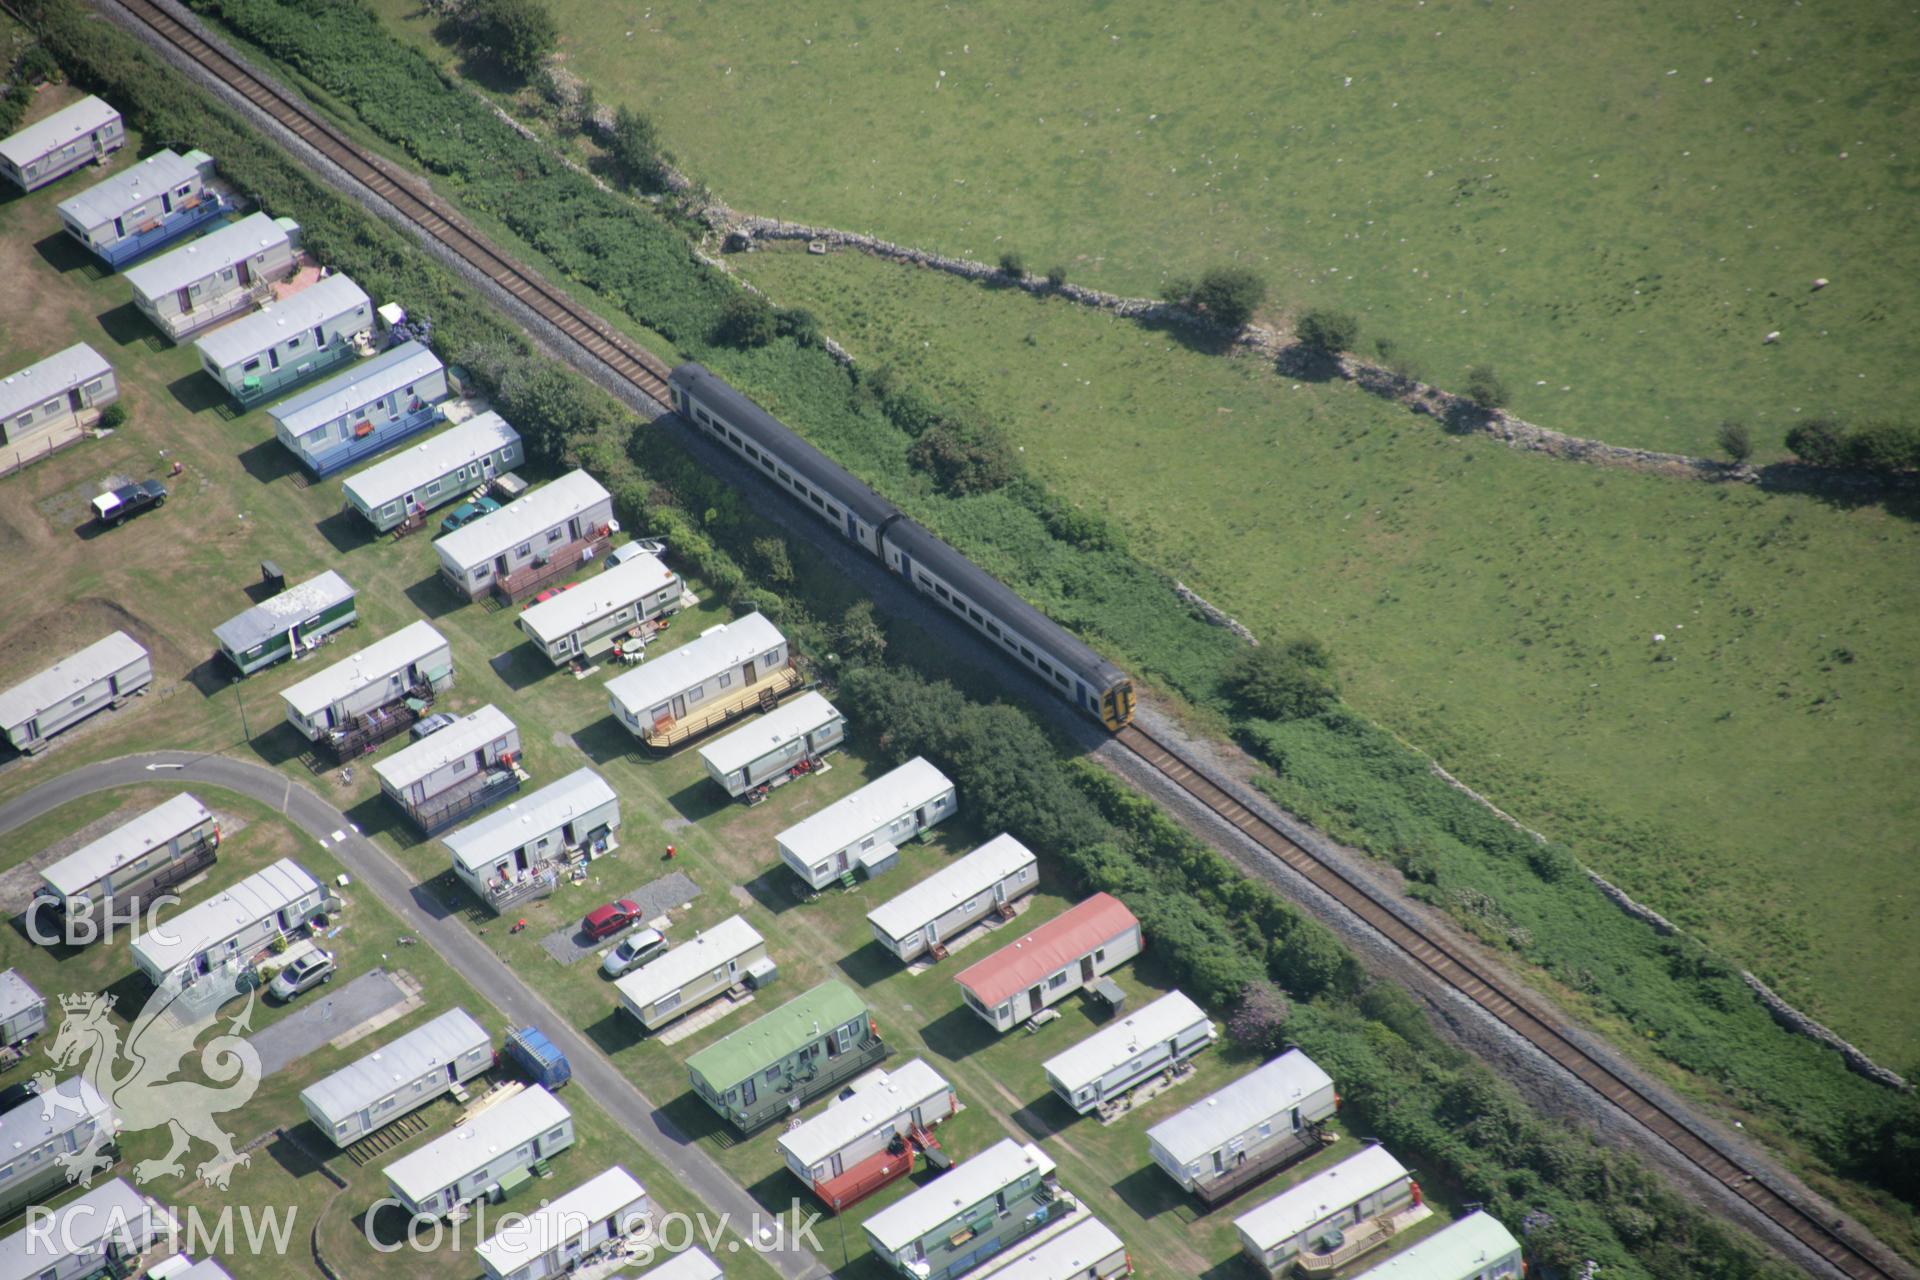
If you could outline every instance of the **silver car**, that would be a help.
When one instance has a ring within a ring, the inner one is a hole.
[[[602,963],[602,970],[608,977],[618,977],[643,965],[667,949],[667,942],[660,930],[649,927],[638,930],[624,938],[608,952]]]

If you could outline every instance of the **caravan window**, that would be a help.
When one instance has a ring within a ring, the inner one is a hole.
[[[677,991],[659,998],[654,1004],[653,1009],[656,1014],[665,1013],[677,1008],[681,1001],[681,993]]]

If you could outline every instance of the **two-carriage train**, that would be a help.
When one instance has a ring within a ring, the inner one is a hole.
[[[931,597],[1050,686],[1056,694],[1115,732],[1129,724],[1134,692],[1126,674],[794,433],[752,400],[702,365],[688,362],[671,371],[669,382],[675,410],[697,429],[765,473],[776,485],[924,594]]]

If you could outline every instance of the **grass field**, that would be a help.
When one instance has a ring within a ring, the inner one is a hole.
[[[0,626],[1,680],[30,671],[112,625],[131,629],[156,655],[153,692],[68,734],[44,754],[0,768],[0,796],[11,796],[88,761],[156,747],[201,748],[260,758],[326,795],[454,909],[769,1207],[782,1208],[803,1191],[779,1170],[772,1131],[729,1142],[685,1087],[684,1056],[832,974],[868,994],[899,1059],[925,1053],[953,1080],[968,1108],[946,1139],[962,1157],[1008,1134],[1041,1138],[1062,1165],[1062,1181],[1127,1238],[1145,1276],[1199,1275],[1234,1268],[1233,1208],[1198,1217],[1146,1163],[1143,1128],[1254,1064],[1221,1051],[1206,1056],[1196,1079],[1111,1129],[1072,1119],[1048,1100],[1037,1064],[1093,1026],[1077,1005],[1041,1035],[991,1042],[961,1009],[947,968],[916,979],[883,964],[868,940],[863,912],[988,834],[957,825],[907,854],[904,870],[862,891],[798,905],[772,863],[771,834],[864,781],[869,767],[857,749],[835,757],[835,767],[755,808],[727,805],[691,753],[645,761],[607,714],[602,671],[581,681],[555,670],[520,639],[512,614],[458,602],[437,583],[428,539],[370,540],[339,514],[339,480],[302,486],[257,412],[228,418],[186,349],[159,347],[127,306],[123,281],[94,279],[54,227],[50,207],[72,187],[0,203],[0,276],[22,282],[35,323],[7,335],[28,359],[78,340],[92,341],[118,368],[131,421],[110,439],[88,442],[0,482],[10,557],[0,567],[0,584],[35,603]],[[520,934],[476,911],[447,871],[444,845],[418,839],[377,793],[369,763],[313,775],[299,760],[303,743],[281,720],[277,691],[422,614],[453,641],[458,677],[441,706],[458,711],[495,701],[518,722],[534,787],[590,762],[621,794],[623,851],[527,914],[531,927]],[[750,1007],[672,1048],[639,1039],[590,959],[565,969],[536,948],[540,935],[674,868],[690,872],[703,893],[673,924],[673,936],[742,910],[768,935],[783,978]],[[337,1195],[296,1142],[269,1139],[226,1192],[184,1185],[157,1188],[175,1204],[295,1205],[302,1212],[288,1257],[258,1260],[248,1274],[310,1276],[309,1232],[344,1274],[464,1276],[474,1268],[452,1245],[426,1256],[373,1253],[360,1217],[379,1192],[378,1168],[331,1162],[350,1184]],[[232,684],[212,665],[209,627],[242,608],[259,559],[276,559],[293,579],[333,566],[359,589],[363,621],[310,658]],[[402,926],[378,900],[351,891],[339,945],[346,974],[387,959],[422,983],[424,1005],[379,1040],[459,1003],[500,1031],[483,998],[430,952],[396,945]],[[240,828],[190,902],[276,857],[291,854],[324,879],[340,869],[269,810],[218,792],[202,797]],[[666,1209],[693,1209],[673,1180],[573,1089],[580,1140],[538,1194],[555,1194],[616,1160],[629,1166]],[[138,990],[119,944],[58,960],[9,933],[0,954],[44,991]],[[106,476],[161,474],[180,461],[168,506],[115,533],[85,537],[79,509]],[[228,1128],[243,1139],[297,1120],[297,1090],[378,1041],[328,1051],[272,1078]],[[141,788],[84,798],[8,837],[7,865],[84,826],[150,805],[164,790]],[[835,1225],[822,1232],[828,1262],[861,1264],[860,1210],[848,1220],[844,1257]],[[1145,963],[1120,979],[1138,1002],[1166,985]],[[674,622],[676,641],[727,615],[706,604]],[[1028,923],[1066,905],[1050,885]],[[128,1138],[129,1158],[151,1155],[152,1133]],[[430,1110],[436,1132],[454,1119],[450,1103]],[[728,1258],[729,1275],[756,1275],[747,1259]],[[380,1219],[375,1234],[389,1240],[398,1224]],[[255,1024],[283,1014],[260,1006]]]
[[[1798,414],[1898,415],[1912,397],[1920,237],[1907,214],[1919,181],[1906,143],[1920,122],[1910,93],[1910,15],[1890,2],[1852,6],[1842,15],[1782,4],[1718,10],[1611,3],[1568,10],[1454,1],[1375,7],[1112,1],[1089,7],[1037,7],[1000,0],[938,6],[796,3],[774,9],[710,3],[554,0],[567,62],[607,101],[645,109],[688,171],[737,209],[854,229],[990,261],[1016,249],[1035,272],[1060,263],[1075,281],[1143,294],[1219,261],[1252,264],[1274,282],[1276,317],[1318,305],[1350,309],[1441,385],[1458,386],[1468,363],[1491,359],[1508,377],[1518,414],[1561,430],[1643,447],[1708,452],[1721,419],[1745,419],[1768,454]],[[414,0],[377,0],[395,19],[419,12]]]
[[[1006,426],[1037,473],[1065,497],[1116,520],[1141,553],[1265,635],[1318,634],[1338,655],[1349,700],[1666,913],[1699,930],[1894,1063],[1920,1052],[1909,1010],[1920,995],[1920,960],[1908,946],[1920,908],[1898,871],[1920,818],[1906,779],[1920,761],[1908,676],[1920,644],[1909,572],[1920,538],[1910,522],[1882,511],[1572,467],[1441,433],[1425,419],[1391,413],[1353,388],[1287,384],[1250,362],[1201,356],[1123,322],[930,275],[905,275],[862,255],[764,251],[735,261],[750,280],[790,305],[811,307],[863,362],[895,364],[913,382]],[[1862,879],[1887,886],[1863,913],[1857,892]]]

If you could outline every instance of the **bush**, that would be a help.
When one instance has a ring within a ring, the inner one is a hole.
[[[1055,265],[1047,270],[1045,278],[1049,287],[1055,290],[1060,289],[1067,281],[1067,269],[1062,265]]]
[[[1817,466],[1836,467],[1845,465],[1849,460],[1849,450],[1846,431],[1837,423],[1828,419],[1816,418],[1799,424],[1788,430],[1785,437],[1785,446],[1801,461]]]
[[[1359,324],[1356,318],[1346,313],[1324,310],[1314,310],[1305,314],[1296,327],[1296,337],[1304,345],[1330,355],[1342,353],[1351,350],[1358,337]]]
[[[105,407],[100,414],[97,426],[102,429],[112,430],[120,428],[127,422],[129,415],[128,411],[123,403],[116,402]]]
[[[531,79],[540,68],[542,60],[554,49],[558,33],[557,25],[543,0],[472,0],[465,8],[465,17],[460,27],[462,42],[470,51],[489,58],[510,74],[523,81]]]
[[[1013,281],[1023,280],[1026,274],[1024,260],[1018,252],[1009,250],[1001,255],[999,262],[999,270],[1001,275]]]
[[[1508,403],[1509,390],[1491,365],[1482,363],[1469,369],[1462,394],[1485,411],[1498,410]]]
[[[1004,437],[995,428],[982,424],[961,424],[943,420],[924,431],[908,450],[907,457],[912,465],[931,476],[939,490],[956,497],[991,492],[1007,484],[1018,474],[1014,456]]]
[[[1718,445],[1734,463],[1745,463],[1753,452],[1751,433],[1745,424],[1733,421],[1724,421],[1719,426],[1717,436]]]
[[[1267,297],[1267,284],[1261,276],[1249,269],[1240,267],[1218,267],[1208,270],[1197,282],[1175,281],[1169,292],[1169,300],[1234,331],[1244,328]]]
[[[1303,638],[1284,645],[1264,645],[1244,650],[1233,662],[1226,675],[1226,684],[1236,703],[1247,713],[1267,720],[1284,721],[1317,715],[1331,706],[1336,696],[1327,653],[1317,641]]]
[[[824,340],[817,319],[813,313],[803,308],[775,308],[775,330],[782,336],[790,337],[801,347],[821,346]]]
[[[780,331],[773,306],[761,294],[740,290],[725,303],[713,334],[714,341],[742,349],[762,347],[773,341]]]
[[[622,105],[616,112],[612,128],[604,142],[609,155],[627,182],[648,190],[657,190],[665,186],[665,167],[656,127],[648,116]]]
[[[1263,1056],[1269,1055],[1280,1047],[1291,1012],[1291,1006],[1284,995],[1272,982],[1262,979],[1251,984],[1240,993],[1226,1022],[1227,1035],[1235,1044]]]
[[[1883,473],[1897,473],[1920,468],[1920,429],[1911,424],[1877,420],[1854,431],[1848,441],[1848,455],[1854,466]]]

